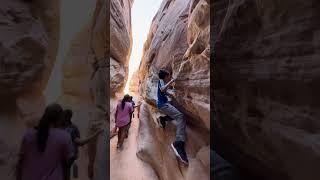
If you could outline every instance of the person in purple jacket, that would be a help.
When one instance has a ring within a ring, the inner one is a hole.
[[[118,139],[117,148],[121,148],[124,140],[127,135],[128,130],[130,123],[130,115],[133,111],[133,107],[131,103],[130,102],[130,97],[128,94],[123,97],[123,99],[117,105],[115,114],[115,118],[116,128],[119,128],[118,133]]]
[[[52,104],[47,106],[43,115],[38,124],[35,128],[27,130],[23,137],[22,143],[20,148],[19,161],[17,167],[16,180],[63,180],[64,178],[63,168],[62,166],[63,162],[68,162],[72,159],[73,155],[73,148],[71,138],[69,134],[66,131],[59,128],[62,118],[63,111],[60,105],[56,104]]]

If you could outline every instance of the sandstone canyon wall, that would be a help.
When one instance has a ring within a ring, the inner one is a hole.
[[[44,2],[36,0],[32,1],[3,1],[1,3],[1,22],[0,26],[1,40],[0,47],[1,61],[0,83],[3,88],[0,93],[1,99],[5,100],[6,104],[1,104],[1,134],[6,139],[1,139],[1,172],[5,173],[2,177],[12,177],[18,151],[20,140],[27,126],[34,125],[42,113],[45,103],[45,97],[42,93],[47,85],[51,71],[56,59],[59,42],[60,25],[59,21],[60,7],[59,1],[48,1]],[[77,12],[84,10],[82,14],[92,11],[82,20],[83,26],[73,35],[65,50],[64,63],[62,67],[62,93],[58,100],[65,108],[71,108],[74,112],[73,121],[79,126],[82,136],[90,134],[97,129],[107,127],[108,123],[106,119],[109,107],[108,96],[110,92],[109,83],[113,84],[111,90],[112,94],[122,90],[125,83],[127,74],[127,63],[131,48],[131,30],[130,17],[132,1],[109,1],[105,0],[89,1],[90,6],[83,6],[85,0],[77,2],[77,6],[72,6],[72,11]],[[82,179],[87,179],[87,167],[89,162],[94,162],[95,179],[105,179],[108,160],[108,152],[107,133],[103,133],[96,141],[89,145],[89,148],[81,148],[79,163],[80,167],[79,172]],[[108,65],[110,61],[111,67],[111,75],[109,72]],[[110,48],[110,39],[115,42]]]
[[[212,12],[214,13],[213,26],[214,52],[214,100],[216,117],[214,123],[215,143],[221,154],[237,165],[242,167],[268,179],[315,180],[320,178],[320,173],[317,169],[320,165],[319,142],[320,124],[319,120],[320,114],[319,93],[320,87],[318,82],[320,77],[319,44],[320,33],[319,12],[320,2],[315,0],[307,1],[300,1],[296,0],[290,1],[247,0],[241,1],[216,0],[213,4]]]
[[[112,0],[110,7],[110,86],[110,123],[110,128],[114,127],[114,117],[115,109],[117,102],[121,95],[126,83],[128,74],[128,70],[129,58],[131,53],[132,43],[131,16],[131,11],[133,0]]]
[[[80,128],[82,134],[87,135],[102,127],[104,128],[109,126],[109,121],[105,120],[109,113],[109,94],[111,98],[111,107],[112,110],[115,94],[123,89],[127,76],[128,60],[131,50],[132,39],[131,36],[131,12],[132,0],[121,1],[115,0],[109,1],[101,0],[97,0],[90,18],[74,37],[71,41],[65,60],[63,67],[63,94],[59,100],[65,107],[69,107],[76,111],[73,119]],[[105,170],[109,161],[107,158],[109,152],[106,134],[102,134],[96,141],[91,143],[88,148],[85,147],[81,149],[79,162],[80,166],[80,178],[87,179],[87,167],[90,162],[95,162],[95,179],[104,179],[109,176]],[[110,70],[108,67],[110,62]]]
[[[111,47],[110,56],[110,68],[111,66],[110,73],[111,79],[110,83],[111,95],[114,96],[116,92],[121,92],[126,84],[128,73],[128,67],[129,59],[131,52],[132,43],[131,22],[131,9],[133,0],[122,0],[120,1],[114,0],[111,1],[110,27],[110,49]]]
[[[140,122],[138,140],[138,149],[137,156],[144,161],[150,164],[153,169],[160,179],[209,179],[209,159],[210,151],[209,147],[210,127],[210,99],[209,95],[210,77],[210,61],[209,57],[210,53],[209,42],[209,1],[203,0],[164,0],[159,9],[152,22],[147,40],[144,45],[144,52],[139,71],[139,79],[142,83],[140,88],[142,96],[145,102],[140,108]],[[188,139],[186,145],[186,150],[190,160],[190,166],[186,168],[179,164],[170,148],[170,143],[174,141],[175,133],[175,126],[170,123],[164,131],[155,123],[157,118],[160,114],[155,108],[157,84],[158,79],[157,74],[160,68],[165,68],[174,74],[178,72],[183,61],[187,63],[182,67],[175,85],[176,92],[172,103],[184,114],[187,121],[187,133]]]
[[[18,150],[21,142],[21,138],[26,128],[34,125],[41,115],[45,105],[45,98],[43,93],[54,63],[59,43],[59,1],[48,1],[44,2],[39,0],[30,1],[10,0],[1,0],[0,15],[0,87],[0,97],[1,101],[0,110],[1,127],[0,140],[0,176],[5,180],[14,179],[14,169],[17,158]]]
[[[91,3],[87,3],[87,7],[82,6],[85,1],[79,1],[77,8],[70,6],[64,8],[69,10],[72,7],[74,14],[78,13],[87,14],[87,17],[82,19],[82,23],[72,25],[77,27],[78,31],[71,35],[70,41],[66,46],[66,53],[63,60],[62,70],[62,93],[59,99],[59,103],[65,108],[69,108],[74,112],[72,120],[74,124],[76,124],[80,131],[81,137],[85,137],[90,134],[91,134],[96,125],[97,121],[100,123],[100,126],[107,125],[104,122],[104,118],[97,119],[95,115],[97,109],[96,108],[93,96],[90,90],[95,85],[93,75],[94,70],[93,65],[97,60],[92,47],[92,42],[94,25],[94,21],[96,18],[98,9],[107,8],[97,1],[92,1]],[[93,162],[91,158],[95,157],[95,148],[97,145],[96,141],[89,146],[84,146],[79,148],[79,158],[77,161],[79,168],[79,174],[80,180],[88,180],[88,166],[90,161]],[[73,19],[73,23],[79,20]]]
[[[129,87],[129,95],[130,93],[137,94],[139,93],[139,72],[137,71],[135,72],[134,72],[130,80]]]

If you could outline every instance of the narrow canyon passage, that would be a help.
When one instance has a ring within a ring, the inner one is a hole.
[[[110,170],[111,168],[110,176],[112,180],[156,180],[158,179],[156,175],[150,166],[146,163],[142,161],[136,156],[137,144],[138,132],[139,124],[139,120],[137,117],[138,113],[135,109],[135,114],[131,124],[128,137],[125,141],[123,145],[122,151],[116,148],[118,137],[116,136],[110,140]],[[135,98],[135,102],[137,102]]]
[[[3,100],[2,106],[5,112],[0,112],[2,129],[0,143],[0,162],[1,175],[13,179],[12,173],[8,175],[8,171],[13,169],[17,158],[21,138],[27,128],[33,128],[38,122],[41,117],[46,104],[56,101],[65,108],[70,108],[75,112],[72,121],[79,127],[82,138],[92,133],[98,128],[105,128],[114,122],[111,114],[111,122],[105,120],[109,103],[106,94],[110,94],[110,99],[116,99],[116,93],[123,92],[126,83],[130,77],[128,68],[130,56],[134,49],[131,16],[131,6],[139,0],[113,0],[109,1],[101,0],[57,1],[51,0],[44,2],[36,1],[5,0],[0,9],[6,21],[0,31],[5,35],[0,37],[0,53],[5,56],[3,63],[4,67],[1,72],[0,84],[4,87],[8,87],[8,91],[1,90],[0,95]],[[150,172],[154,172],[158,179],[194,179],[198,172],[203,172],[204,180],[209,178],[209,134],[210,130],[209,107],[209,24],[208,20],[209,6],[209,0],[194,1],[190,0],[161,0],[150,20],[146,31],[138,31],[146,36],[141,49],[142,54],[139,69],[136,73],[138,80],[134,83],[137,87],[141,79],[140,91],[143,101],[142,109],[145,114],[134,127],[128,141],[128,157],[117,154],[113,154],[112,158],[124,158],[122,162],[132,160],[136,162],[137,175],[150,176]],[[175,132],[175,126],[171,122],[166,131],[162,131],[155,122],[155,115],[159,115],[155,108],[156,94],[157,71],[163,67],[173,73],[178,71],[183,59],[189,61],[181,70],[181,78],[175,85],[177,91],[174,99],[176,107],[186,115],[188,139],[186,147],[191,162],[189,168],[184,168],[179,164],[170,148],[170,143],[174,140]],[[105,180],[108,176],[106,171],[109,160],[106,156],[109,152],[106,134],[100,134],[97,141],[80,148],[80,157],[77,163],[79,167],[79,175],[81,180],[88,180],[88,167],[90,158],[97,157],[93,162],[95,173],[94,180]],[[110,62],[110,74],[107,68],[107,62]],[[148,9],[143,7],[142,14]],[[141,160],[148,165],[143,166]],[[148,171],[146,167],[150,167],[152,171]],[[108,83],[106,76],[111,78]],[[130,177],[129,173],[124,177]],[[119,162],[115,159],[114,163]],[[136,60],[141,58],[132,58]]]
[[[130,21],[131,6],[130,1],[123,1],[124,5],[115,0],[111,0],[111,11],[111,84],[111,101],[110,128],[113,128],[116,102],[123,97],[116,95],[123,92],[136,95],[141,97],[140,117],[138,121],[134,123],[128,139],[124,141],[124,150],[116,151],[116,138],[111,139],[110,159],[111,167],[111,179],[129,179],[138,180],[143,179],[150,173],[155,175],[155,179],[164,180],[179,180],[210,179],[210,100],[209,92],[210,82],[210,74],[209,17],[209,0],[196,1],[188,0],[163,0],[150,19],[151,23],[147,32],[141,30],[140,21]],[[165,69],[174,75],[179,74],[174,86],[175,90],[171,103],[182,113],[187,124],[186,132],[187,136],[185,147],[189,162],[189,166],[184,166],[177,159],[170,145],[175,140],[176,132],[175,121],[169,122],[165,130],[159,127],[157,123],[157,118],[164,115],[156,108],[158,73],[159,69]],[[126,46],[132,37],[134,43],[136,36],[145,32],[146,36],[142,43],[142,56],[130,56],[132,47],[132,53],[137,50],[134,44],[130,47]],[[138,70],[133,70],[131,65],[132,62],[138,62]],[[139,34],[135,33],[135,25],[140,25]],[[118,11],[122,12],[122,20],[118,15]],[[126,32],[120,24],[126,25]],[[134,171],[131,177],[130,165]],[[140,3],[136,0],[132,4]],[[142,9],[146,8],[145,4]]]

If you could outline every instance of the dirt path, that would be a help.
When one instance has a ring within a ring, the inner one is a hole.
[[[110,174],[111,180],[156,180],[158,179],[151,167],[146,164],[139,159],[136,155],[137,145],[137,137],[139,124],[139,120],[137,117],[137,112],[135,112],[135,117],[132,121],[131,127],[129,133],[128,139],[124,140],[123,149],[121,150],[116,149],[117,140],[117,136],[113,137],[110,141]]]

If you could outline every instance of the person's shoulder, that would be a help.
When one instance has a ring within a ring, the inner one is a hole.
[[[52,128],[52,131],[51,131],[55,137],[61,140],[68,140],[70,137],[70,135],[66,130],[57,128]]]
[[[159,82],[162,87],[164,84],[164,80],[162,79],[160,79]]]
[[[132,103],[130,102],[126,102],[125,105],[128,106],[132,105]]]
[[[73,124],[72,122],[71,128],[77,130],[78,130],[77,124],[76,126],[74,123]]]
[[[25,133],[25,135],[29,135],[36,134],[37,130],[34,128],[28,128]]]
[[[126,106],[130,108],[131,106],[132,108],[132,102],[126,102]]]
[[[36,134],[37,133],[36,129],[32,128],[28,128],[30,129],[27,129],[23,136],[24,139],[28,139],[33,138]]]

